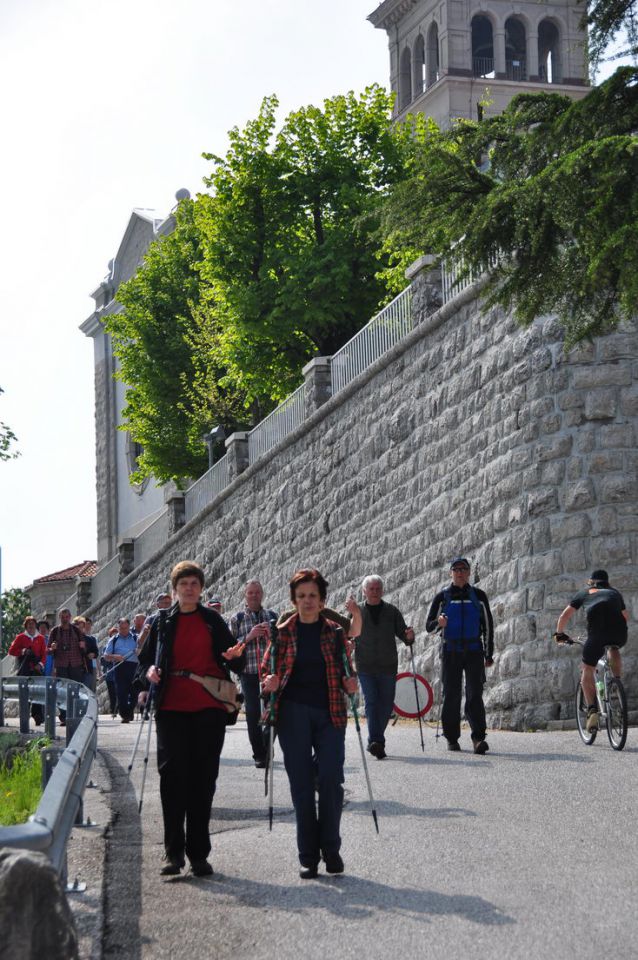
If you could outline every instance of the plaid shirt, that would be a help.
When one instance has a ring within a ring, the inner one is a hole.
[[[329,710],[333,726],[338,729],[344,729],[347,724],[347,703],[342,681],[346,675],[343,660],[343,653],[345,649],[351,673],[354,673],[344,642],[343,629],[321,615],[320,647],[325,661],[328,687]],[[276,724],[280,697],[289,679],[293,669],[297,652],[297,629],[298,613],[294,615],[279,627],[276,649],[276,666],[275,671],[280,681],[279,687],[275,695],[275,711],[274,720]],[[262,662],[262,674],[272,673],[270,665],[271,644],[269,643]],[[263,718],[265,723],[270,717],[269,700]]]
[[[262,623],[268,623],[271,619],[278,620],[278,614],[272,610],[261,608],[256,613],[246,606],[243,611],[239,611],[232,616],[229,625],[230,632],[236,641],[244,641],[248,634],[255,625]],[[259,663],[265,647],[265,641],[252,639],[245,648],[246,664],[244,673],[256,675],[259,673]]]

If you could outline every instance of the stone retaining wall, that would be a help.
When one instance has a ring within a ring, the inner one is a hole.
[[[338,395],[328,400],[304,425],[258,463],[247,469],[197,518],[172,537],[165,549],[127,577],[109,597],[91,609],[100,634],[121,614],[145,608],[178,559],[194,558],[204,565],[208,582],[224,599],[227,613],[238,608],[246,578],[260,578],[269,607],[286,605],[287,579],[299,566],[316,565],[329,578],[332,604],[337,603],[369,573],[379,573],[386,581],[386,597],[400,607],[417,632],[416,663],[427,676],[436,676],[436,645],[424,636],[427,607],[435,591],[448,582],[448,562],[454,555],[469,555],[492,602],[496,625],[496,662],[489,675],[486,697],[490,725],[521,729],[538,727],[573,716],[573,695],[579,657],[575,650],[556,648],[549,639],[558,615],[594,567],[605,566],[625,598],[633,620],[638,616],[638,493],[636,435],[638,404],[638,343],[635,329],[627,329],[565,354],[558,323],[546,317],[523,331],[501,310],[480,313],[476,287],[427,317],[403,342]],[[631,626],[626,675],[636,671],[635,627]],[[415,303],[431,304],[424,281],[416,281]],[[631,681],[631,707],[637,708],[637,684]]]

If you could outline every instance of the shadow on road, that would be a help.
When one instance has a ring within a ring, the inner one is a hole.
[[[142,912],[142,893],[141,882],[142,860],[142,831],[137,800],[133,786],[124,769],[109,752],[101,750],[100,755],[108,770],[111,780],[112,796],[117,798],[117,810],[113,810],[113,822],[108,831],[104,872],[104,918],[103,957],[125,957],[129,960],[141,960],[141,948],[139,918]]]
[[[392,886],[350,875],[334,878],[320,876],[317,881],[298,886],[253,881],[217,874],[210,895],[213,901],[222,884],[224,894],[251,908],[257,906],[282,912],[298,913],[322,909],[343,919],[358,920],[381,915],[416,918],[422,921],[441,916],[454,915],[471,922],[487,926],[502,926],[516,923],[514,919],[499,910],[495,905],[481,897],[457,894],[450,895],[431,890]]]
[[[380,821],[384,816],[391,817],[408,816],[412,817],[436,819],[448,819],[478,816],[474,811],[463,808],[428,808],[412,806],[396,801],[380,801],[376,804]],[[369,801],[353,801],[348,804],[348,811],[371,816]]]

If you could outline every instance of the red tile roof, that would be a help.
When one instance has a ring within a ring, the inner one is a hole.
[[[38,578],[34,580],[34,585],[38,583],[61,581],[73,579],[78,576],[85,577],[93,577],[97,571],[97,561],[83,561],[83,562],[57,572]]]

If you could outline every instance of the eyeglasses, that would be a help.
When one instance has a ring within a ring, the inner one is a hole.
[[[459,567],[452,567],[452,572],[465,572],[469,571],[470,567],[461,566]]]

